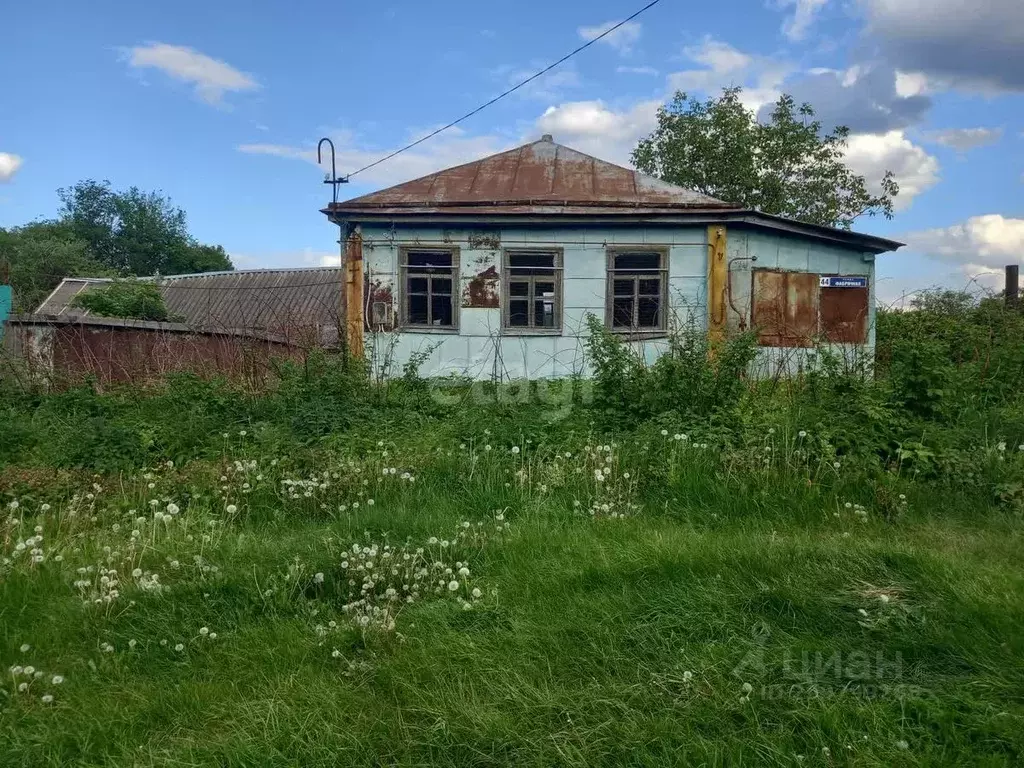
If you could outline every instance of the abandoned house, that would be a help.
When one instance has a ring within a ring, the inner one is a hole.
[[[717,337],[732,329],[755,329],[761,346],[759,363],[769,368],[792,367],[819,341],[859,349],[874,345],[874,257],[902,245],[888,239],[794,221],[743,208],[641,174],[559,145],[547,134],[538,141],[347,201],[329,204],[323,212],[340,227],[347,283],[345,292],[347,337],[354,351],[365,353],[379,370],[422,356],[421,373],[428,376],[453,374],[492,380],[557,377],[586,372],[584,348],[588,315],[594,315],[651,361],[665,348],[668,333],[688,327]]]
[[[180,370],[254,377],[261,375],[272,357],[301,359],[312,347],[336,347],[343,322],[339,312],[343,284],[338,267],[323,268],[241,270],[148,278],[156,281],[170,318],[166,322],[97,316],[76,304],[75,298],[84,291],[110,284],[106,278],[65,278],[31,314],[11,315],[3,343],[6,352],[26,361],[34,372],[43,376],[56,375],[60,378],[96,377],[101,382],[136,381]]]

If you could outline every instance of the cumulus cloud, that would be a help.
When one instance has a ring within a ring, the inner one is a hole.
[[[802,40],[820,9],[826,4],[828,0],[783,0],[780,4],[783,8],[794,7],[793,14],[787,17],[782,26],[782,30],[788,39],[795,41]]]
[[[891,131],[881,135],[865,134],[851,136],[845,157],[846,164],[856,173],[865,177],[870,189],[875,193],[881,192],[878,183],[887,171],[892,171],[901,189],[893,204],[897,210],[907,209],[915,197],[938,183],[940,166],[936,158],[912,142],[900,131]]]
[[[901,96],[897,88],[898,74],[892,69],[882,66],[855,65],[845,70],[820,69],[810,70],[803,76],[787,84],[785,90],[792,95],[798,104],[808,102],[815,108],[816,116],[827,130],[843,124],[854,133],[882,133],[907,127],[921,120],[931,105],[931,98],[923,93]],[[761,119],[766,119],[772,107],[764,106],[760,113]]]
[[[210,104],[219,105],[227,93],[259,90],[260,85],[252,76],[241,71],[221,60],[215,59],[188,47],[156,42],[150,42],[145,45],[132,47],[126,51],[125,57],[131,67],[138,69],[154,68],[175,79],[193,86],[196,94],[200,99]]]
[[[23,159],[19,156],[15,154],[4,152],[0,152],[0,183],[5,183],[10,182],[23,164]]]
[[[601,38],[600,42],[610,46],[621,54],[627,54],[631,52],[634,45],[638,42],[641,35],[642,25],[638,22],[632,21],[624,24],[613,32]],[[580,37],[587,41],[594,40],[616,25],[617,21],[610,21],[594,26],[580,26],[577,31]]]
[[[645,101],[620,110],[613,109],[600,100],[571,102],[550,107],[537,119],[536,127],[539,132],[551,134],[556,141],[605,160],[629,166],[629,157],[638,140],[652,132],[656,125],[656,114],[661,102],[657,100]]]
[[[668,76],[669,89],[690,93],[697,92],[715,96],[723,87],[743,86],[741,101],[748,109],[757,110],[764,105],[776,101],[781,94],[779,88],[793,68],[788,63],[768,57],[751,55],[740,51],[729,44],[707,36],[700,44],[686,47],[683,52],[686,57],[702,67],[673,73]]]
[[[947,129],[928,133],[927,137],[934,142],[961,152],[966,152],[975,148],[992,144],[998,142],[1003,132],[1002,128],[991,128],[977,127],[973,128]]]
[[[515,146],[515,142],[492,135],[470,136],[460,129],[454,128],[361,174],[354,181],[377,188],[404,182],[450,167],[472,161]],[[332,137],[336,147],[336,164],[339,175],[353,171],[381,158],[398,147],[373,148],[362,143],[350,132],[336,132]],[[316,163],[316,146],[299,146],[269,143],[251,143],[238,146],[238,150],[248,154],[273,156]],[[408,142],[428,133],[428,129],[409,135]]]
[[[973,90],[1024,92],[1024,8],[1019,0],[988,0],[967,4],[960,0],[860,0],[860,5],[866,15],[869,35],[878,42],[888,60],[903,71],[921,73],[952,86]]]
[[[985,269],[994,270],[1011,263],[1024,263],[1024,218],[1008,218],[998,214],[988,214],[973,217],[952,226],[910,232],[900,236],[909,249],[940,261],[958,264],[977,270]]]

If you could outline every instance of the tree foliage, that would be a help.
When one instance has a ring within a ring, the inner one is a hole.
[[[671,103],[658,109],[656,130],[639,142],[632,155],[633,164],[642,172],[711,196],[764,212],[821,225],[848,229],[859,216],[881,214],[890,219],[898,186],[890,171],[879,181],[880,195],[869,192],[865,178],[852,172],[843,161],[850,131],[842,126],[825,135],[811,105],[797,106],[791,96],[783,95],[775,105],[767,122],[762,122],[740,102],[741,88],[728,88],[719,97],[700,102],[678,91]]]
[[[39,222],[6,230],[0,229],[0,273],[6,268],[9,280],[13,288],[15,312],[29,312],[35,309],[64,277],[80,275],[109,276],[113,273],[91,257],[85,242],[77,238],[66,224],[59,222]]]
[[[7,274],[14,291],[15,312],[31,312],[64,277],[80,276],[116,277],[219,271],[234,268],[222,246],[200,244],[188,231],[185,213],[162,194],[144,192],[135,187],[122,191],[113,190],[109,183],[84,180],[69,188],[57,190],[61,205],[58,219],[35,222],[8,230],[0,229],[0,280]]]
[[[75,235],[86,243],[90,252],[97,261],[124,274],[138,275],[173,274],[231,269],[232,265],[222,247],[201,245],[188,233],[185,211],[174,206],[169,199],[156,192],[144,192],[135,187],[122,191],[113,190],[108,182],[84,180],[69,188],[57,190],[62,204],[60,214]]]

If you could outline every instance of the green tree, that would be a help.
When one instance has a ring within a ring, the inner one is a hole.
[[[57,190],[62,206],[60,211],[61,221],[68,225],[75,236],[85,242],[90,254],[98,262],[125,275],[177,274],[187,272],[229,270],[234,268],[222,247],[202,245],[189,234],[184,211],[174,206],[169,199],[156,192],[143,192],[134,186],[122,192],[112,189],[110,183],[84,179],[71,187]]]
[[[741,88],[728,88],[719,97],[700,102],[678,91],[670,104],[659,108],[654,133],[640,141],[632,154],[633,164],[642,172],[696,191],[766,213],[848,230],[859,216],[881,214],[890,219],[898,186],[891,172],[886,172],[880,181],[881,194],[869,193],[864,177],[853,173],[843,162],[850,130],[841,126],[825,136],[810,104],[797,107],[791,96],[783,95],[775,105],[768,122],[759,122],[754,112],[745,108],[740,101]]]
[[[44,221],[6,230],[0,229],[0,280],[6,272],[13,290],[15,312],[32,312],[65,277],[80,275],[108,276],[114,273],[92,258],[86,242],[76,237],[69,226],[60,222]]]

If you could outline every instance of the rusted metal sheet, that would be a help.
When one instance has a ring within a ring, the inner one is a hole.
[[[362,236],[359,231],[355,231],[347,238],[345,260],[346,322],[348,351],[352,356],[359,357],[363,355],[365,321],[364,316],[364,289]]]
[[[758,332],[759,343],[764,346],[787,347],[810,347],[817,332],[819,276],[812,273],[769,270],[753,270],[753,286],[752,321]]]
[[[171,372],[186,371],[210,375],[221,375],[253,381],[263,378],[272,372],[271,359],[300,359],[308,350],[297,345],[234,333],[194,332],[180,325],[142,322],[108,324],[94,320],[75,321],[67,319],[50,323],[25,319],[11,322],[10,333],[17,338],[5,346],[23,361],[31,374],[57,382],[74,382],[90,377],[102,384],[125,383],[145,383],[157,380]]]
[[[341,203],[332,203],[325,212],[333,215],[353,212],[418,211],[443,211],[466,210],[475,212],[528,213],[545,212],[553,207],[562,213],[577,209],[590,213],[641,209],[651,212],[685,209],[740,209],[735,205],[658,180],[555,143],[547,136],[542,140]]]
[[[820,292],[820,318],[822,334],[827,341],[834,343],[850,343],[861,344],[867,341],[867,322],[869,311],[869,292],[867,288],[843,288],[821,287]]]

